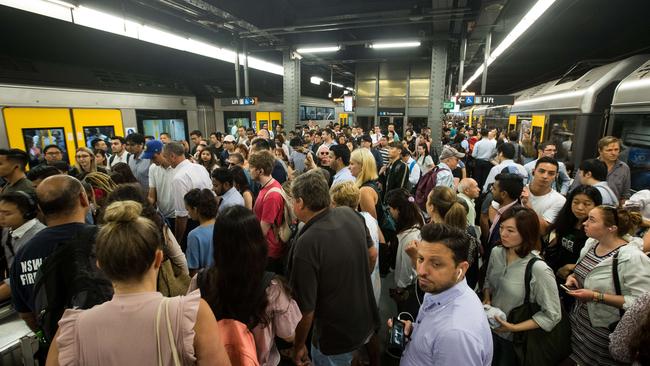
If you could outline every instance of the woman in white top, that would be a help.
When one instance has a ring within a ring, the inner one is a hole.
[[[420,168],[423,176],[430,171],[435,165],[432,158],[429,153],[429,149],[427,143],[421,142],[417,147],[417,160],[416,158],[417,163]]]
[[[395,221],[398,242],[394,275],[397,288],[394,292],[397,292],[396,300],[399,312],[405,311],[416,317],[419,306],[417,295],[416,282],[417,275],[411,259],[409,255],[406,251],[407,246],[414,241],[420,240],[420,229],[424,224],[423,218],[413,196],[405,189],[399,188],[387,192],[386,197],[386,201],[391,215]],[[405,293],[409,293],[407,298]]]

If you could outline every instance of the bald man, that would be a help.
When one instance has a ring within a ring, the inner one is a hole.
[[[479,238],[480,236],[480,227],[475,225],[476,213],[474,200],[478,198],[480,194],[480,189],[477,181],[472,178],[463,178],[458,185],[458,196],[466,202],[469,209],[467,215],[468,225],[476,227],[477,232]]]
[[[94,228],[94,226],[85,224],[85,218],[89,208],[89,200],[80,182],[76,178],[66,175],[56,175],[44,179],[42,183],[36,188],[37,201],[47,226],[26,243],[16,255],[10,274],[13,304],[20,316],[34,332],[39,329],[36,320],[33,293],[36,275],[39,268],[47,257],[54,252],[58,245],[73,238],[84,228]]]

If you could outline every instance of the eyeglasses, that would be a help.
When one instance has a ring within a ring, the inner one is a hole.
[[[56,152],[47,152],[46,155],[49,156],[55,156],[62,155],[62,152],[58,151],[54,151]]]

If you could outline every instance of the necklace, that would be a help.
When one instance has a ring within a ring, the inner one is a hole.
[[[268,181],[263,185],[262,185],[261,189],[265,188],[273,179],[271,176]]]

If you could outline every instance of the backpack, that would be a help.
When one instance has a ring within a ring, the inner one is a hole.
[[[69,240],[59,244],[51,255],[46,258],[37,273],[34,288],[34,308],[38,323],[46,342],[52,342],[58,327],[58,322],[61,318],[65,309],[87,309],[110,300],[114,294],[112,284],[97,266],[94,250],[95,237],[98,230],[97,226],[87,226],[82,228]]]
[[[435,188],[437,181],[437,174],[442,170],[449,170],[447,169],[441,169],[438,165],[421,177],[418,183],[415,196],[415,200],[418,205],[421,209],[426,211],[426,201],[430,192]]]
[[[278,238],[281,243],[289,243],[295,232],[295,225],[293,225],[296,219],[292,209],[290,206],[290,202],[288,197],[285,192],[282,188],[273,187],[265,194],[264,199],[272,192],[279,193],[282,197],[284,203],[283,208],[283,218],[282,222],[279,226],[273,223],[272,228],[274,235]]]
[[[254,338],[250,328],[242,322],[235,319],[222,319],[217,321],[219,335],[226,351],[233,366],[260,366],[257,356],[257,350]],[[264,274],[261,285],[262,294],[266,297],[266,290],[270,284],[275,275],[275,273],[266,271]],[[197,283],[200,289],[205,283],[205,271],[201,270],[197,277]]]

